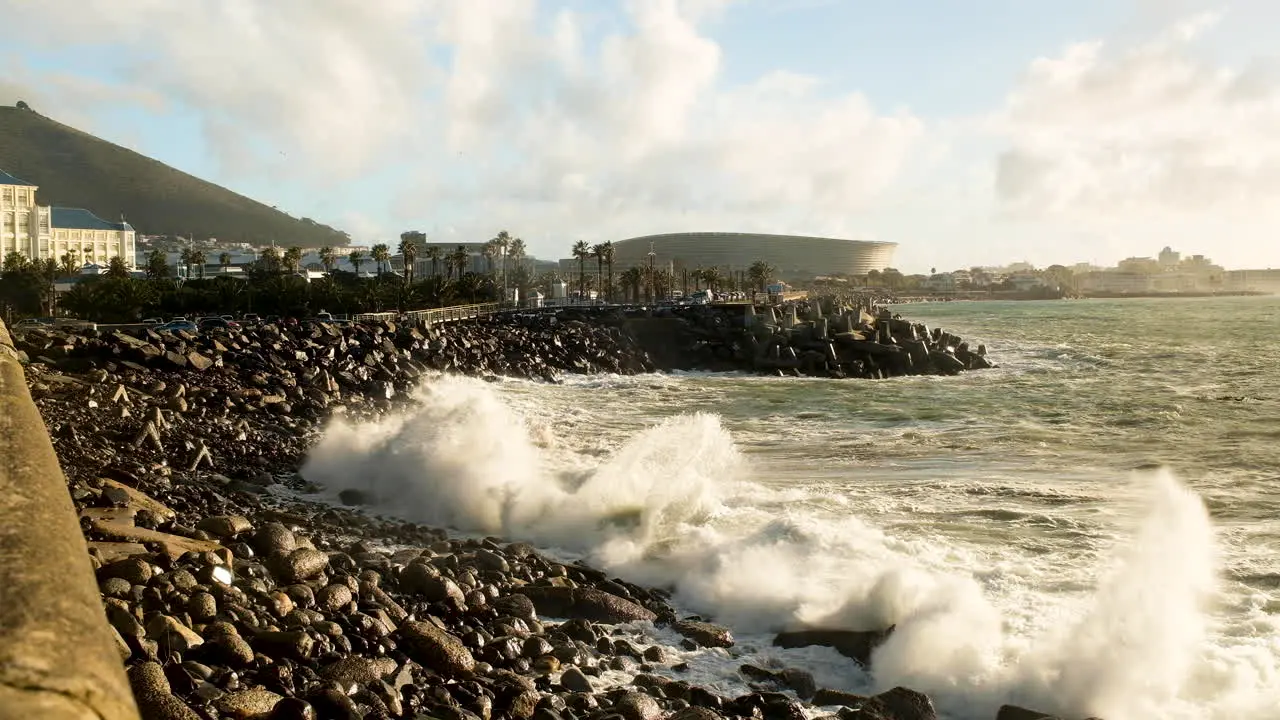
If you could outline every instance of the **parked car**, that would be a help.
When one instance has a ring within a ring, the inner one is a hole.
[[[175,332],[180,331],[193,332],[198,332],[198,328],[196,324],[185,320],[177,320],[152,328],[155,332]]]
[[[242,318],[242,323],[257,323],[261,322],[261,318],[258,314],[254,313],[246,313]]]
[[[199,324],[199,329],[204,330],[218,329],[227,330],[237,330],[241,326],[236,322],[227,320],[222,317],[214,316],[202,318]]]
[[[161,318],[148,318],[141,321],[143,324],[152,325],[159,325],[164,324],[165,321]]]
[[[170,323],[181,322],[191,322],[184,316],[175,316],[170,319]]]
[[[221,315],[220,317],[225,320],[229,322],[234,322],[236,318],[232,315],[226,314],[228,315]]]
[[[15,328],[32,327],[38,327],[51,326],[53,323],[41,318],[27,318],[18,321],[14,326]]]

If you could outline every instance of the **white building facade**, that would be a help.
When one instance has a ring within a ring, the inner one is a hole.
[[[17,251],[31,261],[51,259],[60,262],[62,257],[69,254],[77,265],[95,264],[106,266],[113,257],[122,257],[131,268],[135,264],[136,232],[127,222],[107,222],[85,209],[41,206],[36,203],[37,186],[8,174],[0,169],[0,258]]]

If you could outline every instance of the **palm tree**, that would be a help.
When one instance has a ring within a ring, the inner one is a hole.
[[[292,246],[286,249],[282,257],[282,261],[289,271],[295,273],[299,271],[302,254],[302,249],[297,246]]]
[[[371,256],[376,264],[378,277],[381,278],[384,268],[385,263],[389,260],[390,255],[389,246],[383,242],[375,245],[371,248]]]
[[[218,259],[222,274],[226,276],[232,261],[232,257],[230,253],[224,251],[220,253]]]
[[[494,259],[499,252],[496,238],[486,242],[482,248],[481,253],[486,260],[489,276],[494,276]]]
[[[273,245],[263,250],[259,257],[258,262],[263,269],[269,273],[278,273],[281,268],[281,259],[278,251]]]
[[[434,245],[426,246],[425,254],[427,259],[431,261],[432,265],[432,273],[433,277],[438,276],[438,264],[444,257],[444,253],[441,247]]]
[[[158,249],[153,249],[147,256],[145,270],[148,279],[155,280],[161,279],[169,276],[169,268],[167,264],[167,258],[165,253]]]
[[[604,279],[603,274],[604,265],[605,243],[598,243],[590,247],[591,257],[595,258],[597,263],[597,270],[596,283],[598,288],[603,292]]]
[[[712,267],[703,270],[703,278],[709,291],[715,292],[724,280],[717,267]]]
[[[123,257],[116,255],[109,260],[106,276],[110,278],[124,280],[129,280],[129,269]]]
[[[583,297],[585,290],[585,260],[591,255],[591,250],[586,241],[580,240],[572,247],[572,255],[579,261],[579,298]]]
[[[335,252],[331,246],[324,246],[319,250],[318,255],[321,262],[325,270],[326,274],[332,273],[335,264],[336,258]]]
[[[607,270],[606,298],[611,298],[613,294],[613,268],[615,252],[615,248],[612,240],[602,244],[603,260]]]
[[[205,264],[207,259],[205,251],[200,250],[193,250],[191,253],[191,263],[197,266],[199,277],[203,280],[205,273]]]
[[[405,283],[412,284],[417,256],[417,244],[411,239],[405,238],[400,242],[399,251],[403,259]]]
[[[450,253],[448,258],[449,264],[453,270],[456,270],[459,280],[461,280],[470,262],[470,257],[465,247],[460,244],[455,250]]]
[[[59,266],[62,275],[70,277],[76,274],[77,266],[74,257],[69,250],[61,256]]]
[[[465,295],[472,304],[476,301],[476,296],[485,285],[486,281],[483,276],[473,272],[460,272],[457,284],[457,295],[460,297]],[[469,261],[469,257],[465,256],[465,250],[460,247],[464,254],[464,262]],[[456,257],[457,251],[454,254]]]
[[[526,246],[522,239],[517,237],[511,240],[508,253],[518,268],[526,253]]]
[[[767,284],[771,280],[777,269],[762,260],[757,260],[751,264],[748,270],[748,275],[754,287],[763,292]]]
[[[3,273],[7,275],[19,273],[28,267],[29,263],[25,255],[20,252],[14,251],[10,251],[4,256],[3,265]]]
[[[193,263],[193,250],[189,248],[184,248],[180,254],[180,261],[185,269],[184,276],[185,278],[190,279],[191,273],[191,266]]]
[[[360,266],[365,258],[363,251],[357,250],[353,250],[349,252],[348,257],[349,262],[353,265],[355,274],[359,277]]]
[[[620,276],[620,280],[624,288],[630,288],[632,300],[635,302],[639,301],[640,288],[644,280],[644,271],[639,267],[634,266],[624,271]]]
[[[506,281],[506,259],[512,240],[511,235],[505,230],[501,230],[493,239],[495,246],[501,257],[501,270],[504,286]]]

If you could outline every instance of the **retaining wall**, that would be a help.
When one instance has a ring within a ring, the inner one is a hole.
[[[5,325],[0,321],[0,720],[44,718],[51,720],[137,720],[138,714],[115,641],[106,619],[84,538],[46,427],[31,398],[20,362]]]

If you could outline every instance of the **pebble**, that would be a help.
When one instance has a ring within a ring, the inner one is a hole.
[[[671,662],[671,653],[613,625],[632,621],[670,623],[694,647],[732,647],[730,630],[698,619],[677,621],[661,595],[580,566],[551,562],[526,543],[452,538],[439,529],[389,521],[342,508],[310,505],[262,488],[277,482],[299,492],[316,492],[296,473],[312,434],[332,413],[363,421],[408,400],[419,376],[446,366],[464,372],[552,379],[557,372],[641,372],[653,366],[620,330],[567,310],[560,319],[515,319],[427,329],[394,326],[261,326],[240,333],[119,340],[115,331],[76,337],[77,354],[37,372],[71,372],[71,361],[87,364],[105,387],[126,386],[134,404],[130,418],[59,399],[59,384],[48,383],[39,401],[48,421],[84,429],[76,442],[55,441],[78,507],[131,507],[131,492],[148,492],[167,513],[134,512],[139,527],[215,543],[181,556],[148,544],[146,554],[111,562],[96,570],[105,610],[144,716],[185,720],[206,717],[298,719],[420,717],[452,720],[714,720],[724,711],[763,720],[800,720],[801,704],[782,692],[761,692],[730,702],[703,688],[643,675],[632,687],[596,693],[591,681],[612,667],[629,674]],[[159,417],[161,441],[173,457],[146,445],[126,454],[112,448],[115,437],[137,437],[142,418],[153,419],[137,391],[176,409]],[[894,720],[929,720],[928,698],[897,688],[867,701]],[[792,668],[771,674],[775,688],[820,696],[810,674]],[[183,471],[193,459],[182,451],[203,445],[211,455],[198,474]],[[111,477],[132,489],[103,488],[100,477]],[[379,498],[349,494],[346,501],[366,504]],[[541,623],[539,614],[569,621]]]

